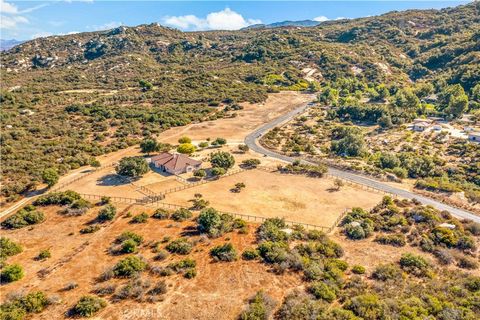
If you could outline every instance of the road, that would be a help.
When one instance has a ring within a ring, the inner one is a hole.
[[[390,185],[385,183],[360,174],[329,167],[327,172],[334,176],[345,179],[386,192],[396,195],[401,198],[416,199],[425,205],[431,205],[442,211],[445,210],[458,218],[469,219],[474,221],[480,223],[480,217],[468,211],[450,206],[439,201],[399,188]],[[256,129],[245,138],[245,144],[252,150],[258,153],[287,162],[293,162],[296,158],[283,155],[267,149],[261,146],[258,141],[259,138],[273,128],[287,122],[296,116],[304,112],[309,107],[308,103],[298,108],[265,124]],[[315,165],[315,163],[303,161],[302,162]]]
[[[26,196],[26,197],[20,200],[0,213],[0,219],[14,212],[22,207],[26,205],[31,201],[38,197],[38,195],[37,193],[33,193]]]

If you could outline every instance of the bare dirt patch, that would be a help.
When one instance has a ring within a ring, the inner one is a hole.
[[[90,194],[113,197],[114,196],[132,198],[141,198],[145,195],[138,191],[138,188],[128,182],[117,175],[113,167],[108,167],[94,173],[68,185],[61,189],[66,189],[73,190],[81,194]]]

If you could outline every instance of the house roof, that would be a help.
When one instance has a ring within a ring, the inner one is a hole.
[[[178,153],[173,154],[165,152],[158,155],[151,157],[151,161],[157,166],[162,165],[167,169],[171,171],[175,171],[179,170],[184,169],[188,166],[193,166],[201,164],[201,162],[190,158],[182,154],[176,154]]]

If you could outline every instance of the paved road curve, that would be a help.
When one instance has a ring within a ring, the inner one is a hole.
[[[380,181],[370,178],[360,174],[340,170],[335,168],[329,167],[328,172],[329,174],[355,182],[366,186],[375,188],[379,190],[393,194],[403,198],[411,199],[415,198],[425,205],[431,205],[440,210],[444,210],[448,211],[453,215],[459,218],[469,219],[480,223],[480,217],[468,211],[450,206],[443,203],[421,195],[389,185]],[[289,121],[297,115],[303,113],[310,105],[306,104],[284,115],[279,117],[264,125],[256,129],[245,138],[245,143],[251,150],[287,162],[292,162],[297,159],[274,152],[263,147],[258,143],[258,139],[268,131],[279,125]],[[306,161],[302,161],[313,165],[314,163]]]

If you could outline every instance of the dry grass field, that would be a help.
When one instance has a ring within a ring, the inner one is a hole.
[[[290,91],[284,91],[279,93],[271,94],[265,102],[260,104],[241,104],[245,108],[237,113],[236,118],[221,119],[199,123],[171,129],[160,134],[159,139],[164,142],[172,143],[176,143],[179,138],[185,135],[191,137],[193,141],[201,141],[210,138],[223,137],[230,141],[243,142],[245,136],[259,126],[275,118],[292,110],[301,105],[314,99],[314,95]]]
[[[266,172],[258,170],[252,170],[219,179],[219,180],[166,195],[165,202],[183,205],[189,205],[195,194],[200,193],[211,205],[219,210],[266,217],[282,217],[290,221],[326,226],[331,226],[342,212],[347,208],[356,207],[371,208],[380,201],[382,195],[347,186],[343,187],[338,191],[332,190],[334,180],[326,178],[309,178],[309,177]],[[230,191],[238,181],[247,185],[239,194]]]

